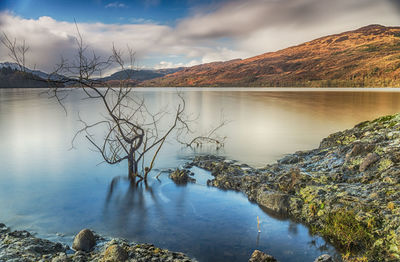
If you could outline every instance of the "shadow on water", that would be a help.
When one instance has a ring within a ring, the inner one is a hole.
[[[126,238],[132,241],[153,243],[162,247],[187,253],[201,261],[247,261],[253,250],[258,249],[273,255],[282,261],[306,261],[311,260],[324,253],[336,254],[335,249],[321,238],[311,235],[306,227],[291,220],[284,216],[274,213],[248,201],[243,194],[231,191],[224,191],[211,187],[206,186],[205,181],[211,177],[208,172],[198,168],[192,168],[199,182],[194,184],[176,185],[165,174],[158,178],[153,173],[147,183],[137,183],[126,176],[115,176],[109,184],[104,202],[103,217],[105,228],[101,229],[113,236]],[[256,219],[259,215],[261,222],[261,232],[258,233]]]

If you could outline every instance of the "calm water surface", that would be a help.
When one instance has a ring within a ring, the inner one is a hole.
[[[201,261],[246,261],[254,249],[259,249],[273,255],[281,261],[312,261],[322,253],[335,253],[334,249],[320,238],[310,235],[304,226],[269,215],[241,194],[207,187],[205,182],[210,176],[208,172],[194,167],[198,183],[185,186],[176,186],[163,174],[156,180],[156,169],[147,186],[133,187],[126,178],[126,166],[97,165],[101,160],[99,155],[90,151],[88,143],[83,139],[78,140],[77,149],[68,151],[72,137],[78,128],[77,113],[86,119],[97,119],[103,108],[93,102],[81,101],[79,91],[75,91],[65,102],[68,116],[55,101],[39,95],[40,90],[12,89],[0,89],[0,221],[19,229],[33,230],[42,236],[71,244],[73,235],[82,228],[88,227],[108,236],[126,238],[133,241],[153,243],[164,248],[185,252]],[[263,89],[251,90],[229,90],[225,89],[209,90],[190,89],[184,92],[189,112],[198,117],[196,130],[206,130],[218,122],[222,112],[232,122],[221,130],[221,134],[228,137],[226,145],[218,154],[259,167],[276,160],[288,153],[317,147],[322,138],[333,132],[352,127],[361,121],[400,111],[400,94],[397,90],[383,91],[370,90],[366,91],[276,90]],[[157,164],[157,169],[173,168],[182,164],[196,153],[171,142],[164,147]],[[176,95],[174,89],[139,89],[138,93],[146,98],[147,103],[153,108],[176,102]],[[257,233],[257,215],[261,221],[261,234]],[[208,147],[200,153],[207,153]]]

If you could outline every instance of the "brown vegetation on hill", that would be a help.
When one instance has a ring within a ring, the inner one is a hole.
[[[262,86],[279,87],[283,86],[290,87],[333,87],[337,86],[346,87],[400,87],[400,27],[387,27],[379,25],[371,25],[356,30],[328,36],[275,52],[268,53],[242,60],[238,59],[225,62],[216,62],[190,67],[170,75],[142,82],[141,86]]]

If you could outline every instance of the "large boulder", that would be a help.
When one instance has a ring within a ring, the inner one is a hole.
[[[106,250],[104,254],[103,261],[106,262],[122,262],[127,260],[128,258],[128,254],[126,250],[120,246],[116,244],[109,246]]]
[[[96,244],[96,239],[94,235],[91,230],[87,229],[83,229],[75,236],[72,247],[75,250],[79,251],[83,251],[87,252],[91,250]]]
[[[258,190],[257,195],[257,203],[266,208],[272,211],[283,215],[287,215],[289,211],[289,199],[290,201],[289,195],[283,193],[272,191],[266,190],[266,189],[262,187]]]
[[[273,257],[258,250],[255,250],[252,254],[249,260],[249,262],[277,262],[277,260]]]

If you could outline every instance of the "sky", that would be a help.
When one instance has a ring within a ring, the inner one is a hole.
[[[59,61],[61,56],[72,61],[76,56],[76,42],[77,32],[75,21],[89,50],[104,58],[109,56],[113,45],[122,50],[129,46],[135,51],[136,66],[140,68],[164,68],[195,65],[204,63],[250,57],[267,52],[278,50],[323,36],[355,29],[371,24],[380,24],[388,26],[400,26],[400,0],[178,0],[118,0],[0,0],[0,31],[16,41],[26,41],[30,48],[27,58],[27,65],[50,73]],[[10,61],[7,50],[0,45],[0,62]],[[110,68],[110,74],[118,68]]]

